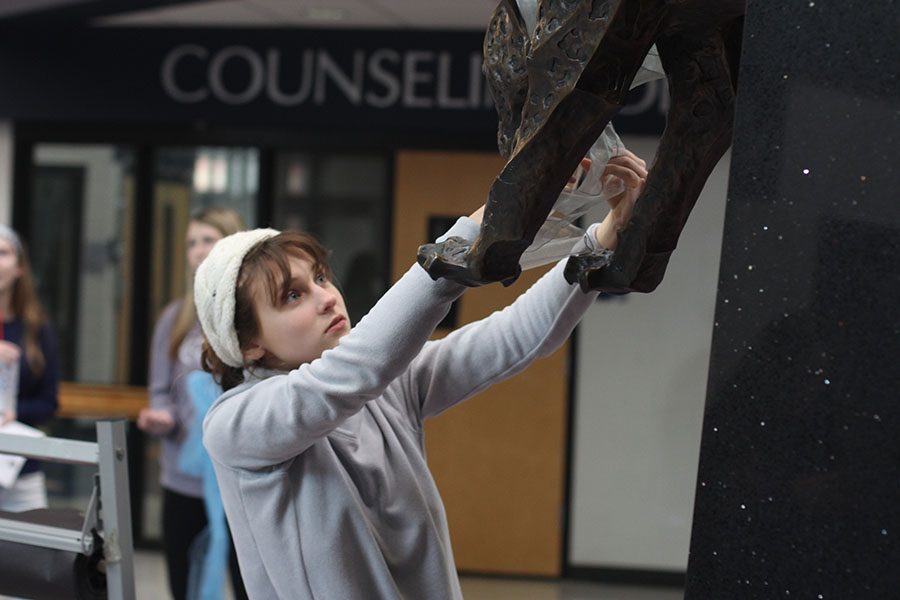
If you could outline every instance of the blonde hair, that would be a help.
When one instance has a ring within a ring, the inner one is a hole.
[[[241,216],[233,209],[222,207],[208,207],[192,215],[189,223],[198,223],[210,226],[217,230],[225,237],[245,229],[246,226]],[[180,310],[173,326],[169,341],[169,355],[173,360],[177,358],[178,350],[187,335],[197,321],[197,316],[192,286],[188,286],[182,302]]]

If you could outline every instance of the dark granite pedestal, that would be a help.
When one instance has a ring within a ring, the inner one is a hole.
[[[728,204],[687,581],[687,600],[787,599],[900,599],[900,78],[900,2],[892,0],[814,0],[750,1],[747,13]]]

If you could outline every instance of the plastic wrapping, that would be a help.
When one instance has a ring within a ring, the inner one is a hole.
[[[610,123],[589,151],[586,157],[590,162],[587,166],[584,162],[579,166],[558,198],[546,220],[536,235],[532,243],[520,257],[520,266],[525,270],[555,261],[569,255],[573,247],[584,234],[584,230],[576,225],[576,221],[597,204],[613,197],[624,190],[624,185],[619,178],[607,178],[606,183],[601,176],[608,161],[624,146]]]
[[[569,255],[573,247],[584,234],[584,230],[576,225],[577,220],[599,203],[604,202],[624,191],[624,184],[617,178],[611,178],[604,183],[601,177],[609,160],[625,147],[610,123],[588,152],[586,158],[590,160],[590,168],[578,167],[569,183],[564,189],[532,243],[520,258],[520,266],[525,270],[553,262]],[[632,88],[665,76],[656,47],[652,46],[632,83]],[[521,15],[526,29],[532,37],[537,23],[539,0],[516,0]]]

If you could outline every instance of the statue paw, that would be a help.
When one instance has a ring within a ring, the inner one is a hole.
[[[630,291],[623,272],[613,264],[612,260],[614,253],[606,249],[598,251],[587,251],[569,257],[564,272],[564,277],[569,284],[578,283],[583,292],[595,290],[610,293],[622,294]]]
[[[614,253],[607,250],[600,254],[592,253],[584,253],[570,257],[563,272],[568,283],[578,283],[583,292],[598,291],[610,294],[624,294],[632,292],[649,293],[655,290],[662,280],[672,252],[648,253],[643,256],[636,274],[618,261],[613,260]]]
[[[427,244],[420,246],[417,253],[417,261],[435,281],[440,278],[449,279],[470,287],[475,287],[484,283],[477,274],[473,272],[467,261],[467,256],[472,243],[460,237],[451,237],[442,242]]]
[[[655,290],[662,281],[670,258],[673,250],[660,252],[650,253],[645,254],[637,274],[631,282],[630,287],[632,291],[643,293],[649,293]]]
[[[418,249],[417,260],[433,279],[446,278],[470,287],[476,287],[499,280],[506,286],[512,284],[521,273],[521,269],[516,262],[501,259],[511,258],[496,250],[505,247],[502,243],[491,246],[490,259],[486,260],[483,254],[473,251],[473,243],[459,237],[451,237],[443,242],[423,245]],[[514,255],[516,260],[521,253],[518,245],[514,248],[520,252]]]

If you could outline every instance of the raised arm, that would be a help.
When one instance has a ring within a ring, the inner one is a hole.
[[[433,416],[492,385],[523,370],[536,359],[547,356],[562,345],[596,297],[596,293],[583,294],[577,285],[568,285],[563,277],[564,260],[554,267],[511,305],[483,319],[460,328],[441,340],[427,343],[399,384],[407,389],[401,394],[413,403],[408,408],[421,419]]]
[[[207,415],[204,425],[204,443],[216,461],[232,468],[257,469],[281,463],[300,454],[358,412],[366,402],[380,396],[389,383],[405,371],[449,309],[450,303],[462,293],[463,287],[446,280],[433,281],[421,267],[414,265],[379,301],[365,318],[332,349],[325,351],[321,357],[286,374],[249,382],[232,390],[216,403]],[[457,225],[448,234],[456,234]]]
[[[399,396],[412,404],[406,408],[420,419],[435,415],[486,388],[523,370],[536,359],[549,355],[563,344],[598,294],[594,293],[583,294],[576,285],[567,284],[563,275],[564,261],[559,263],[512,304],[482,320],[468,325],[452,333],[442,340],[427,344],[404,377],[397,381]],[[645,162],[625,148],[604,167],[603,178],[619,178],[625,183],[623,192],[609,200],[610,210],[602,222],[590,227],[583,240],[571,252],[577,253],[583,250],[615,249],[618,233],[630,219],[634,204],[645,184],[647,174]],[[477,233],[479,212],[475,212],[463,236],[473,240]]]

